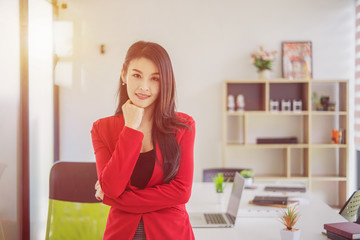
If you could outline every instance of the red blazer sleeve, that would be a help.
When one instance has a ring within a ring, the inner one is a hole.
[[[115,198],[119,197],[124,191],[130,180],[131,175],[141,150],[143,135],[141,132],[124,126],[119,134],[119,137],[113,152],[111,152],[106,142],[111,139],[110,132],[106,124],[101,124],[101,120],[99,120],[94,123],[91,131],[92,139],[96,160],[97,172],[100,185],[104,193],[110,197]]]
[[[190,124],[191,128],[186,130],[179,143],[181,150],[181,160],[178,172],[173,180],[166,184],[156,185],[156,186],[143,189],[139,189],[132,191],[126,191],[119,197],[115,199],[107,196],[105,192],[103,203],[120,209],[127,212],[136,213],[144,213],[154,211],[187,203],[190,197],[193,179],[193,156],[195,133],[195,123],[193,120]]]

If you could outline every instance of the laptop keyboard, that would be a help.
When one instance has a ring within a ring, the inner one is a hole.
[[[207,224],[227,224],[227,223],[224,218],[222,214],[205,214],[204,213]]]

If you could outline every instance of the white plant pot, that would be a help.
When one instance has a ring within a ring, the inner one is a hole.
[[[245,178],[245,187],[251,187],[253,185],[254,179],[252,178]]]
[[[258,78],[261,79],[269,79],[270,77],[270,70],[266,69],[265,70],[259,71],[258,74]]]
[[[280,231],[281,239],[282,240],[300,240],[301,232],[301,230],[299,229],[294,229],[294,231],[290,231],[286,229],[284,229]]]
[[[223,204],[224,202],[224,193],[217,193],[217,199],[219,204]]]

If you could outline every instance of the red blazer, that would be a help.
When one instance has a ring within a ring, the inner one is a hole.
[[[97,120],[93,125],[91,132],[93,145],[96,158],[97,172],[100,185],[104,193],[103,203],[111,207],[103,239],[132,239],[134,235],[141,217],[143,218],[145,233],[148,240],[194,239],[193,231],[184,205],[190,199],[193,177],[193,153],[195,133],[195,122],[190,116],[177,112],[177,116],[184,120],[190,127],[189,129],[181,129],[176,132],[176,138],[181,149],[181,158],[178,172],[174,179],[167,184],[163,184],[163,171],[161,165],[163,161],[158,144],[156,146],[156,151],[159,162],[155,164],[153,175],[145,189],[140,189],[130,185],[130,179],[141,150],[143,136],[142,132],[124,126],[124,120],[122,114]]]

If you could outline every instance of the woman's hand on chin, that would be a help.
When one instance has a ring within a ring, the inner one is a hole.
[[[138,130],[139,127],[142,121],[142,120],[144,113],[144,109],[137,106],[131,103],[130,98],[122,107],[123,115],[125,122],[125,126]]]

